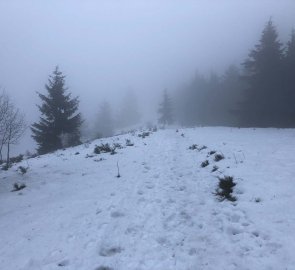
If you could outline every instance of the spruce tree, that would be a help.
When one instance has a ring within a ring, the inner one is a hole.
[[[81,116],[78,112],[79,101],[77,97],[71,98],[71,93],[66,93],[67,89],[65,86],[65,77],[59,70],[57,66],[53,73],[49,78],[48,82],[45,86],[48,93],[46,95],[39,93],[38,94],[43,104],[38,107],[41,113],[41,116],[39,122],[34,123],[31,128],[33,134],[32,136],[38,144],[38,153],[43,154],[51,152],[64,147],[74,146],[80,143],[80,133],[79,129],[82,123]]]
[[[167,92],[167,90],[164,90],[163,98],[163,102],[160,105],[159,112],[160,116],[159,121],[160,124],[168,125],[173,124],[174,120],[173,122],[172,107],[172,106],[170,98]]]
[[[273,24],[272,20],[270,18],[263,31],[260,41],[250,53],[248,59],[243,64],[245,69],[245,73],[244,77],[247,84],[247,88],[245,92],[245,99],[243,103],[241,114],[241,124],[249,126],[276,126],[280,124],[281,117],[280,112],[283,94],[282,91],[282,60],[283,52],[282,45],[278,39],[278,34],[276,28]]]

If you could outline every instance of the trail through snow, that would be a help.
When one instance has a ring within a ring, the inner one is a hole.
[[[237,129],[221,128],[191,129],[158,131],[143,139],[129,134],[96,141],[90,144],[28,160],[30,168],[27,174],[20,176],[16,171],[18,164],[9,171],[1,173],[0,192],[0,269],[43,270],[56,269],[129,270],[208,269],[244,270],[249,269],[294,269],[295,261],[293,257],[295,245],[295,215],[293,210],[295,186],[294,181],[294,159],[285,143],[294,143],[294,131]],[[233,175],[237,184],[234,192],[238,199],[234,204],[227,201],[219,202],[214,194],[218,181],[217,176]],[[94,145],[104,142],[125,144],[125,139],[130,139],[136,145],[117,150],[117,155],[102,154],[93,156]],[[12,184],[17,181],[26,183],[27,188],[18,192],[10,192]],[[223,154],[225,159],[217,162],[208,153],[211,149]],[[193,144],[208,146],[200,151],[187,149]],[[200,163],[207,159],[209,167],[201,168]],[[120,168],[121,177],[117,179],[117,161]],[[217,172],[210,172],[215,164],[218,168]],[[281,175],[277,174],[280,168]]]

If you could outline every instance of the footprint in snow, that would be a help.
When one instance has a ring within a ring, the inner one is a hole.
[[[67,241],[70,242],[72,241],[75,240],[76,236],[71,234],[69,236],[68,234]]]
[[[146,199],[143,197],[141,198],[136,202],[141,203],[147,202],[146,201]]]
[[[163,237],[158,237],[156,240],[159,245],[164,246],[168,246],[170,244],[167,238]]]
[[[147,189],[153,189],[154,188],[154,184],[148,183],[146,186]]]
[[[171,199],[167,200],[167,203],[170,204],[174,204],[176,201],[170,198]]]
[[[234,215],[229,215],[228,218],[229,221],[233,223],[239,223],[239,222],[241,218],[241,216],[237,214],[232,214]]]
[[[197,254],[197,249],[195,248],[190,248],[188,252],[188,255],[192,256],[196,254]]]
[[[182,191],[186,190],[186,187],[184,186],[180,186],[179,188],[178,186],[178,191]]]
[[[110,257],[122,252],[124,250],[119,246],[115,246],[111,247],[104,247],[100,248],[99,253],[100,256],[106,257]]]
[[[96,215],[100,214],[102,211],[99,207],[96,211]]]
[[[189,226],[193,226],[194,224],[193,220],[192,222],[192,217],[185,211],[181,211],[179,215],[181,220],[182,220],[183,223]]]
[[[68,266],[69,264],[69,260],[63,260],[57,264],[57,266],[62,267]]]
[[[122,212],[118,211],[115,211],[111,213],[111,217],[114,218],[118,218],[123,217],[126,215]]]
[[[227,232],[229,235],[233,235],[233,236],[243,233],[243,230],[242,229],[238,227],[231,226],[227,228]]]
[[[113,268],[106,266],[100,266],[96,268],[94,269],[96,270],[115,270]]]
[[[84,244],[84,249],[88,249],[93,247],[95,245],[96,241],[95,239],[92,239],[90,240]]]
[[[137,225],[133,226],[130,226],[126,229],[125,234],[128,235],[135,235],[139,232],[143,230],[141,229],[144,227]]]

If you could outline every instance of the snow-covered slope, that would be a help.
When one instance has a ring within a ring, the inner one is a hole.
[[[295,269],[295,154],[295,130],[259,129],[197,128],[178,130],[161,130],[143,138],[129,134],[97,141],[74,148],[22,162],[7,172],[1,172],[0,189],[0,270],[70,269],[81,270],[111,269],[116,270],[152,270],[247,269]],[[237,198],[237,202],[219,201],[214,194],[218,183],[217,176],[232,175],[237,184],[233,192]],[[104,142],[125,144],[127,138],[135,144],[118,150],[116,155],[105,154],[93,155],[94,146]],[[212,149],[224,155],[225,159],[215,163],[213,155],[207,155]],[[25,183],[27,187],[19,192],[10,192],[15,182]],[[16,171],[19,165],[29,166],[28,172],[22,176]],[[205,145],[205,150],[188,150],[192,144]],[[202,169],[200,163],[207,159],[210,164]],[[117,178],[117,161],[120,168],[121,177]],[[211,172],[214,165],[218,165],[218,171]]]

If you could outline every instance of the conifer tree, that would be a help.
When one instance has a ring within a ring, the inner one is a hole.
[[[159,121],[160,124],[169,125],[173,124],[174,120],[173,122],[172,107],[172,106],[170,98],[167,92],[167,90],[164,90],[163,98],[163,102],[160,105],[159,112],[160,116]]]
[[[241,114],[241,124],[249,126],[274,126],[279,125],[281,117],[280,113],[279,113],[283,95],[282,90],[282,63],[283,51],[281,42],[278,39],[278,34],[276,28],[273,24],[272,20],[270,18],[263,31],[260,41],[250,53],[248,59],[243,63],[245,70],[245,81],[247,84],[247,88],[245,92],[245,99],[243,103]]]
[[[49,78],[48,82],[45,86],[48,93],[46,95],[39,93],[38,94],[43,104],[38,107],[41,113],[41,116],[39,122],[34,123],[31,128],[33,134],[32,136],[38,144],[38,153],[43,154],[54,151],[63,147],[67,147],[76,145],[80,143],[80,127],[82,122],[80,113],[77,112],[78,110],[79,101],[77,97],[71,98],[71,93],[66,93],[67,89],[65,86],[65,77],[59,70],[57,66],[53,73]]]

